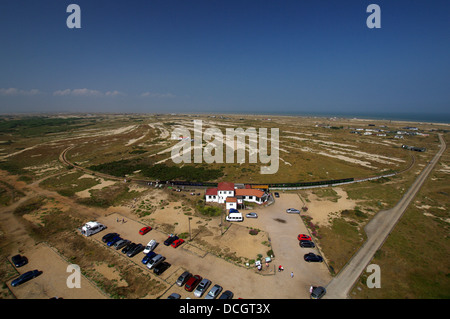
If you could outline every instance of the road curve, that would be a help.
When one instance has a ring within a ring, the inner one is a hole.
[[[391,209],[378,212],[372,220],[366,225],[365,230],[367,236],[367,240],[359,250],[339,273],[336,277],[334,277],[326,287],[327,292],[326,299],[343,299],[348,298],[348,294],[359,277],[369,264],[377,250],[380,248],[391,232],[427,178],[446,148],[446,144],[441,134],[439,134],[440,148],[438,152],[420,174],[399,202]]]

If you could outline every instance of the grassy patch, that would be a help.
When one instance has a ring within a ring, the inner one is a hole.
[[[64,132],[89,125],[89,123],[83,123],[84,119],[80,118],[72,118],[64,119],[60,118],[38,117],[27,117],[19,119],[13,119],[9,120],[0,118],[0,131],[17,134],[23,137],[27,137],[40,136],[52,133]]]
[[[215,216],[219,216],[222,214],[222,210],[220,207],[214,206],[205,206],[200,205],[196,206],[196,209],[203,215],[211,217]]]
[[[49,178],[40,183],[40,186],[52,190],[57,191],[60,195],[65,196],[73,196],[77,192],[88,189],[100,183],[94,178],[79,178],[84,174],[81,172],[70,173]]]
[[[125,175],[129,175],[138,170],[142,176],[158,180],[174,180],[201,181],[206,181],[215,180],[221,177],[223,174],[220,169],[210,169],[199,166],[188,165],[180,167],[176,166],[169,166],[162,164],[151,165],[138,160],[121,160],[102,164],[90,166],[89,169],[118,177],[124,177]]]
[[[11,185],[5,182],[1,181],[0,182],[0,206],[7,206],[11,204],[21,197],[25,196],[26,195],[22,192],[16,189]]]
[[[43,196],[37,196],[27,200],[23,203],[18,206],[14,211],[14,214],[21,216],[31,213],[39,209],[45,204],[46,200]]]
[[[124,184],[119,183],[102,189],[90,191],[91,195],[89,198],[82,198],[77,200],[78,203],[88,206],[91,206],[105,208],[118,205],[124,202],[132,199],[138,197],[140,193],[136,191],[132,191]]]
[[[365,239],[360,233],[357,226],[348,222],[342,218],[337,218],[332,221],[331,226],[325,227],[321,227],[319,232],[320,236],[319,243],[322,250],[329,261],[330,267],[331,265],[336,273],[340,271],[361,245]]]

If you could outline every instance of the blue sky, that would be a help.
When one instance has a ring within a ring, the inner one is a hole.
[[[204,112],[313,113],[317,112],[340,113],[450,113],[450,18],[450,2],[417,0],[402,1],[358,0],[337,1],[213,0],[206,1],[142,0],[136,1],[70,0],[47,0],[43,1],[1,0],[0,5],[0,113],[21,112]],[[381,9],[381,29],[369,29],[366,25],[367,5],[377,3]],[[68,29],[66,8],[73,2],[81,7],[81,29]]]

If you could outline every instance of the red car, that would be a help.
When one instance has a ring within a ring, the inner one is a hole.
[[[298,237],[299,242],[301,240],[305,240],[310,241],[312,240],[310,236],[303,234],[299,234]]]
[[[184,243],[184,240],[182,239],[178,239],[174,241],[171,245],[173,248],[177,248],[179,246]]]
[[[194,289],[199,283],[203,278],[201,276],[197,275],[195,275],[188,280],[185,285],[185,290],[191,292],[194,290]]]
[[[139,234],[144,235],[149,232],[152,228],[148,226],[144,227],[139,230]]]

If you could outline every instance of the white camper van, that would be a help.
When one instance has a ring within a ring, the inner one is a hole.
[[[87,237],[95,234],[107,228],[106,226],[98,222],[92,221],[91,221],[87,223],[80,228],[81,234]]]
[[[226,220],[230,222],[239,222],[243,221],[243,218],[242,213],[238,212],[230,212],[228,216],[226,216]]]

